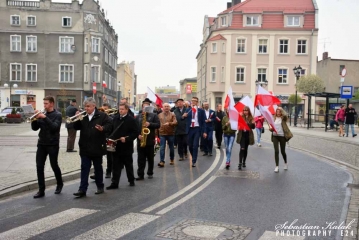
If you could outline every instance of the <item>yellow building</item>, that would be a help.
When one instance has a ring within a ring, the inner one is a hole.
[[[133,73],[131,69],[130,64],[124,61],[117,65],[117,78],[120,84],[118,87],[119,87],[119,91],[121,92],[121,98],[127,98],[129,105],[132,105],[134,100],[134,87],[133,89],[134,84]]]
[[[155,93],[158,94],[169,94],[178,93],[178,92],[175,86],[171,86],[167,85],[168,86],[159,87],[155,87]]]

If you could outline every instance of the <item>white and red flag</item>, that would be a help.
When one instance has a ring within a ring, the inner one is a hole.
[[[147,88],[147,98],[148,98],[154,103],[160,106],[160,108],[164,107],[162,105],[163,102],[161,98],[156,94],[148,87]]]
[[[226,96],[225,107],[228,103],[228,107],[229,117],[230,121],[231,129],[236,130],[250,130],[249,126],[248,126],[243,118],[239,114],[239,113],[235,107],[235,104],[233,96],[232,90],[231,87],[228,91],[227,98]]]
[[[260,86],[258,86],[258,89],[257,94],[255,98],[255,106],[259,105],[266,106],[277,105],[281,104],[281,100],[274,96],[262,87]]]
[[[260,112],[267,121],[268,123],[275,132],[277,132],[275,128],[274,120],[272,115],[269,111],[268,108],[263,107],[262,105],[258,105],[259,109]]]
[[[93,94],[96,94],[96,89],[97,91],[96,86],[96,82],[93,82]]]
[[[106,88],[107,88],[107,85],[105,81],[103,81],[102,84],[103,87]]]
[[[257,109],[257,111],[255,111],[254,104],[252,100],[249,96],[244,96],[240,101],[235,104],[235,107],[240,114],[243,113],[243,110],[245,106],[247,106],[249,107],[251,112],[254,117],[259,116],[260,116],[260,114]]]

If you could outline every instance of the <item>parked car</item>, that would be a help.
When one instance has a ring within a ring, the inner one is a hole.
[[[7,107],[2,110],[0,114],[0,116],[5,122],[6,116],[7,114],[11,114],[12,110],[15,109],[16,113],[21,115],[22,121],[25,121],[26,119],[34,114],[34,110],[32,106],[33,105],[25,105],[21,107]]]

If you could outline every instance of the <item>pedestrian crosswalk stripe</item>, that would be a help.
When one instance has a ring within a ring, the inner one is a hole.
[[[13,206],[0,209],[0,220],[2,220],[17,216],[23,214],[42,208],[44,206],[35,206],[19,204]]]
[[[108,240],[113,239],[117,239],[145,225],[153,221],[159,217],[159,216],[143,214],[135,213],[129,213],[114,220],[100,226],[82,234],[74,238],[74,240],[81,240],[104,239]]]
[[[306,237],[300,236],[292,236],[294,235],[288,236],[282,236],[278,233],[270,231],[265,231],[263,235],[258,239],[261,240],[278,240],[276,239],[283,240],[304,240],[305,238]]]
[[[2,233],[0,233],[0,240],[19,240],[28,239],[35,236],[50,230],[61,226],[74,221],[78,219],[97,212],[96,210],[84,209],[77,208],[73,208],[68,210],[55,214],[49,216],[10,230]]]

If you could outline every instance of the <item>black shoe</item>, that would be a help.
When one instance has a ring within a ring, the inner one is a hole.
[[[55,194],[60,194],[62,190],[63,186],[64,185],[57,185],[56,189],[54,193]]]
[[[77,197],[75,198],[81,198],[86,196],[86,192],[85,192],[81,190],[77,191],[79,192],[72,194],[75,196]]]
[[[238,166],[238,170],[241,170],[242,168],[240,163]]]
[[[144,177],[139,177],[134,179],[136,179],[136,181],[140,181],[144,180]]]
[[[227,169],[227,171],[230,167],[230,165],[226,165],[225,169]]]
[[[221,149],[221,146],[216,147],[219,149]]]
[[[107,190],[116,189],[118,189],[118,186],[113,184],[109,185],[111,186],[106,187]]]
[[[192,167],[196,167],[196,163],[194,163],[193,162]]]
[[[111,173],[106,173],[105,178],[111,178]]]
[[[209,153],[205,153],[201,156],[207,156],[208,154]]]
[[[68,150],[65,152],[77,152],[77,150]]]
[[[104,189],[102,188],[98,188],[96,192],[95,193],[96,195],[104,193]]]
[[[246,165],[244,161],[242,165],[244,169],[245,167],[246,169]]]
[[[132,182],[128,185],[132,187],[136,185],[134,184],[136,183]]]
[[[95,175],[91,175],[90,178],[91,179],[95,180]]]
[[[211,153],[209,153],[209,156],[213,156],[213,154]]]
[[[354,134],[353,137],[356,137],[357,135],[358,134]]]
[[[41,198],[45,196],[45,192],[40,191],[38,192],[32,197],[36,199],[37,198]]]
[[[148,175],[148,179],[153,179],[153,175]]]

